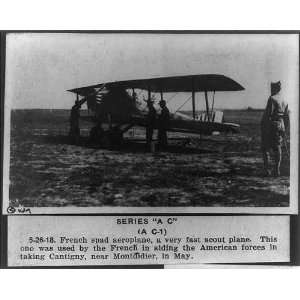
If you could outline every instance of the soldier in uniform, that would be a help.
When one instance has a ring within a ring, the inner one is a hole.
[[[169,126],[170,116],[169,110],[168,109],[166,105],[166,101],[162,100],[159,103],[161,110],[160,114],[158,118],[158,140],[159,148],[162,149],[167,147],[168,143],[167,134],[167,130]]]
[[[156,111],[153,104],[154,104],[154,100],[150,99],[149,99],[145,102],[147,102],[148,111],[147,118],[146,137],[147,149],[149,149],[150,148],[153,136],[153,132],[155,127],[156,117]]]
[[[74,106],[73,106],[71,110],[70,121],[70,130],[69,135],[72,139],[72,142],[77,144],[79,141],[80,136],[79,121],[80,113],[79,111],[81,106],[80,105],[79,101],[76,101]]]
[[[284,141],[285,137],[285,132],[289,124],[288,106],[283,100],[280,93],[281,89],[281,85],[280,80],[279,82],[271,83],[271,94],[268,100],[261,122],[261,147],[263,155],[264,167],[265,173],[267,176],[271,174],[269,167],[270,152],[273,150],[275,163],[274,174],[276,176],[280,176],[280,167],[282,156],[282,145]]]

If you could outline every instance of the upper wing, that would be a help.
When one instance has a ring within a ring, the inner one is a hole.
[[[223,75],[213,74],[204,74],[200,75],[195,75],[179,76],[144,79],[121,81],[102,83],[95,85],[77,88],[69,90],[68,91],[84,96],[95,92],[99,88],[103,87],[104,84],[107,89],[118,87],[126,89],[133,88],[138,89],[149,90],[152,92],[189,92],[193,91],[197,92],[204,91],[239,91],[245,89],[240,84],[230,78]]]

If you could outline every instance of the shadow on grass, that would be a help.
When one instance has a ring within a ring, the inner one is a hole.
[[[115,151],[127,153],[145,153],[149,152],[146,146],[145,141],[139,141],[127,139],[126,138],[120,147],[103,148],[101,146],[89,143],[88,137],[81,137],[77,144],[74,144],[70,138],[71,137],[60,135],[51,135],[47,136],[35,136],[34,138],[36,142],[51,144],[71,145],[93,149],[102,149]],[[186,146],[175,144],[170,142],[170,145],[165,149],[157,153],[163,152],[183,154],[192,154],[213,153],[218,153],[218,151],[197,148],[193,148]]]
[[[175,207],[173,206],[187,207],[191,206],[198,207],[289,207],[289,196],[280,194],[273,192],[262,190],[258,190],[252,191],[250,190],[246,192],[239,191],[239,195],[232,190],[227,196],[226,193],[223,196],[217,195],[216,196],[205,193],[199,193],[199,192],[192,197],[190,195],[186,202],[181,202],[180,195],[176,196],[172,195],[164,195],[160,193],[151,193],[144,195],[141,199],[145,206],[157,207],[162,206],[166,206]]]

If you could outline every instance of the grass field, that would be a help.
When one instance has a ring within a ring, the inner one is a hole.
[[[136,128],[128,132],[122,150],[113,151],[85,146],[87,134],[91,125],[87,123],[81,123],[81,144],[77,146],[70,144],[67,137],[69,126],[69,110],[17,110],[12,112],[11,126],[10,204],[16,206],[155,206],[274,206],[289,206],[289,161],[285,153],[282,166],[282,176],[278,178],[263,176],[260,148],[260,120],[262,111],[225,110],[224,115],[225,121],[241,124],[241,133],[234,135],[203,137],[192,135],[185,140],[171,140],[169,152],[150,153],[144,152],[144,143],[140,140],[144,135],[144,129]],[[185,137],[181,134],[171,133],[170,137],[174,138]]]

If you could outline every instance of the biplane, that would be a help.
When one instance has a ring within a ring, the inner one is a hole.
[[[239,128],[239,124],[228,123],[224,122],[222,118],[216,118],[217,113],[214,109],[215,97],[215,92],[241,91],[245,89],[241,85],[232,79],[223,75],[211,74],[203,74],[201,75],[193,75],[166,77],[109,82],[94,85],[71,89],[68,91],[76,94],[76,103],[81,106],[85,103],[92,115],[85,117],[94,121],[109,124],[105,132],[106,139],[112,136],[115,142],[117,132],[117,139],[122,140],[124,133],[134,126],[138,126],[147,127],[146,115],[148,110],[141,109],[137,97],[136,91],[140,90],[147,93],[148,100],[150,100],[153,94],[159,94],[162,101],[167,93],[189,93],[189,97],[185,100],[184,104],[190,100],[192,115],[190,116],[179,111],[171,114],[168,131],[209,135],[215,132],[221,133],[238,132]],[[205,111],[200,115],[197,114],[196,107],[196,95],[201,92],[205,95]],[[208,99],[211,94],[211,101]]]

